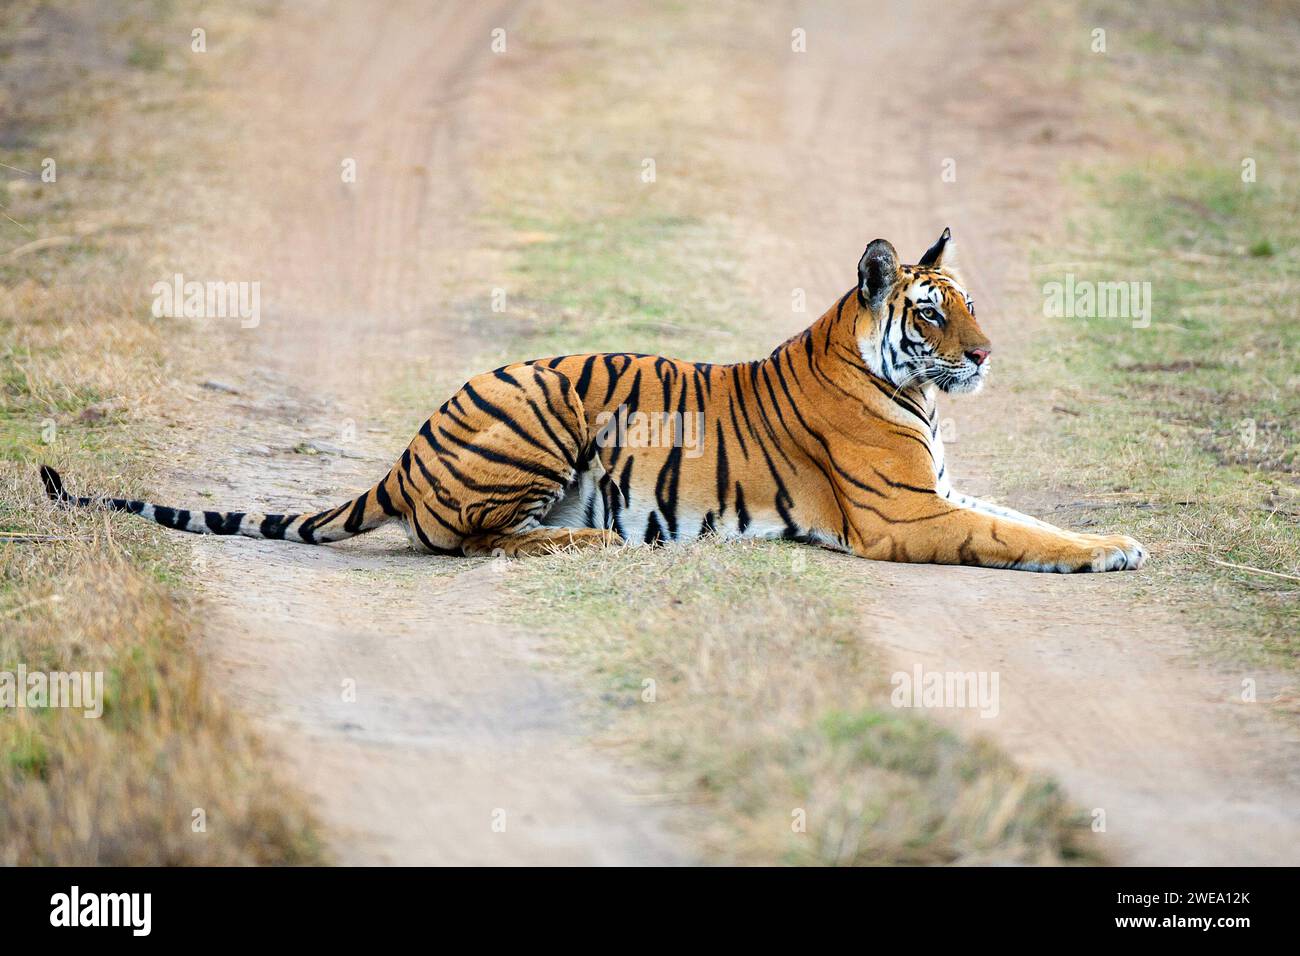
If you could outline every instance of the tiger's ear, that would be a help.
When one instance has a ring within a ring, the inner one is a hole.
[[[947,264],[951,267],[955,251],[951,242],[951,233],[949,228],[945,227],[940,237],[923,255],[917,263],[920,266],[937,269],[943,269],[947,259]]]
[[[890,243],[883,239],[875,239],[867,246],[858,266],[860,298],[876,311],[891,291],[897,279],[899,262],[896,251]]]

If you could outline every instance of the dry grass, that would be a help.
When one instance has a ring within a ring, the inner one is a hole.
[[[52,514],[38,498],[27,475],[6,475],[3,498],[29,529],[80,540],[0,545],[0,569],[4,581],[0,659],[11,670],[103,673],[105,711],[97,720],[70,709],[13,710],[0,720],[0,864],[170,865],[177,864],[228,865],[311,862],[320,855],[305,808],[267,779],[267,760],[240,719],[209,688],[193,644],[193,607],[162,581],[174,573],[173,557],[137,537],[120,538],[102,513]]]
[[[103,672],[107,707],[99,720],[61,709],[5,711],[0,717],[0,864],[233,864],[310,862],[321,858],[305,806],[280,786],[246,727],[208,688],[195,645],[195,610],[176,585],[189,570],[185,545],[140,522],[114,530],[101,513],[56,511],[43,499],[34,468],[40,460],[66,466],[81,486],[141,491],[168,445],[160,426],[191,392],[192,331],[177,322],[150,317],[145,292],[162,271],[158,257],[195,238],[174,217],[177,196],[192,204],[205,188],[193,154],[194,138],[175,135],[199,111],[212,106],[198,70],[175,39],[188,37],[192,13],[161,2],[7,5],[0,13],[0,62],[7,81],[0,105],[4,163],[37,173],[45,156],[56,158],[59,176],[53,184],[11,169],[0,176],[0,203],[18,224],[0,221],[0,531],[47,534],[56,540],[0,542],[0,669]],[[206,830],[195,831],[195,810],[205,813]],[[207,10],[208,24],[223,15]]]
[[[1088,830],[1050,779],[1026,773],[983,740],[966,741],[909,711],[892,707],[871,634],[863,633],[855,596],[870,587],[868,568],[797,545],[705,541],[691,546],[561,555],[510,565],[505,579],[520,617],[550,633],[604,687],[603,700],[615,708],[610,736],[665,770],[671,790],[705,811],[697,838],[711,859],[728,863],[842,865],[1021,863],[1050,864],[1082,861]]]

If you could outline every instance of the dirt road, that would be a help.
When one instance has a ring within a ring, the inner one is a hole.
[[[1024,764],[1048,770],[1063,782],[1072,799],[1106,826],[1098,847],[1115,862],[1153,865],[1293,863],[1300,840],[1300,809],[1293,798],[1300,768],[1295,739],[1260,706],[1241,702],[1243,675],[1197,664],[1191,634],[1164,608],[1135,604],[1126,582],[1109,575],[1065,578],[946,568],[880,565],[871,569],[881,591],[872,595],[863,627],[889,649],[897,670],[998,672],[1002,707],[997,718],[959,721],[966,732],[987,733]],[[815,68],[793,63],[787,72],[786,153],[802,207],[819,211],[784,224],[797,258],[772,270],[774,288],[807,287],[809,303],[831,301],[844,284],[824,278],[817,264],[851,261],[864,242],[879,234],[893,240],[905,258],[918,256],[945,224],[953,227],[962,270],[984,326],[1003,357],[1034,346],[1035,302],[1022,302],[1028,283],[1023,242],[1053,227],[1061,164],[1100,153],[1098,132],[1078,126],[1078,91],[1048,81],[1034,82],[1008,64],[1040,56],[1033,33],[1012,22],[1011,7],[886,4],[867,30],[843,30],[843,10],[808,2],[793,17],[819,45]],[[975,398],[941,401],[941,418],[952,418],[956,440],[948,445],[955,488],[986,497],[998,492],[980,477],[990,456],[1013,453],[1017,443],[1034,439],[1017,425],[1016,405],[1033,398],[1015,395],[994,364],[991,387]],[[1027,489],[1006,503],[1039,514],[1060,504],[1049,495]],[[917,50],[944,50],[942,71],[917,70]],[[869,148],[857,149],[844,131],[856,122],[869,126]]]
[[[378,477],[406,438],[374,422],[375,386],[396,363],[431,355],[450,380],[475,370],[475,325],[448,319],[444,289],[483,262],[471,227],[476,201],[466,171],[474,161],[491,29],[516,23],[516,4],[442,5],[396,2],[382,6],[323,3],[283,10],[235,94],[244,98],[261,147],[247,162],[246,194],[232,198],[224,271],[263,282],[263,325],[242,334],[238,366],[214,367],[240,394],[213,392],[203,416],[217,425],[190,436],[169,489],[180,502],[202,488],[218,500],[270,511],[334,504]],[[319,550],[252,541],[200,540],[195,547],[213,620],[211,657],[229,692],[248,708],[318,808],[340,862],[677,862],[691,858],[631,786],[638,777],[585,747],[569,688],[537,666],[531,638],[486,622],[494,597],[493,567],[412,555],[402,538],[377,536]],[[1188,636],[1158,610],[1132,606],[1116,580],[877,565],[845,572],[864,581],[864,632],[886,643],[898,666],[1001,673],[1001,716],[969,722],[1026,762],[1057,774],[1080,806],[1105,810],[1104,850],[1120,863],[1281,863],[1300,841],[1300,817],[1292,799],[1298,758],[1262,714],[1235,703],[1236,678],[1190,664]],[[779,123],[755,116],[754,129],[768,129],[752,221],[765,284],[774,336],[807,320],[789,313],[790,289],[805,288],[811,309],[842,294],[866,240],[888,236],[907,258],[918,256],[944,225],[952,226],[982,319],[1003,355],[1028,343],[1033,326],[1006,308],[1023,254],[1016,242],[1049,215],[1056,166],[1079,142],[1035,136],[1049,120],[1068,130],[1069,91],[1011,87],[1004,59],[1033,52],[1004,37],[984,4],[957,11],[897,2],[865,14],[857,4],[808,3],[779,15],[808,32],[808,54],[777,53]],[[1016,442],[1013,394],[995,372],[989,393],[950,406],[960,438],[952,448],[960,488],[981,494],[980,456],[1006,453]],[[294,454],[305,438],[324,443],[324,454]],[[946,158],[956,159],[956,182],[940,178]],[[346,160],[356,160],[356,183],[340,179]],[[942,48],[942,69],[918,56]],[[547,90],[516,90],[520,103]]]
[[[400,2],[383,5],[329,3],[285,7],[234,95],[245,103],[259,149],[244,159],[243,194],[230,196],[231,241],[211,255],[223,272],[261,282],[265,312],[257,328],[228,330],[241,361],[212,373],[239,394],[211,391],[203,416],[217,426],[190,437],[173,484],[177,497],[203,489],[219,499],[290,511],[374,483],[410,436],[388,434],[373,424],[377,388],[402,358],[432,355],[448,377],[466,374],[480,345],[471,326],[447,322],[442,282],[466,262],[476,204],[464,171],[474,155],[472,84],[491,58],[490,30],[511,25],[514,3],[432,5]],[[530,637],[484,620],[493,603],[493,566],[414,555],[401,532],[379,533],[335,549],[286,548],[275,543],[201,539],[195,547],[206,607],[213,611],[209,657],[227,692],[251,713],[329,830],[333,859],[348,864],[597,864],[674,862],[689,858],[666,834],[658,813],[641,805],[623,769],[585,747],[569,688],[536,666]],[[309,438],[323,443],[324,454],[294,453]],[[355,160],[356,182],[344,182],[345,160]]]

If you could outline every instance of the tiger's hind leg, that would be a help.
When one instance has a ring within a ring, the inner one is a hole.
[[[493,556],[520,557],[540,555],[572,550],[581,550],[621,545],[624,541],[617,533],[603,529],[539,527],[522,532],[478,535],[465,539],[462,546],[463,553],[468,556]]]
[[[589,469],[595,449],[581,400],[567,376],[543,366],[509,366],[471,379],[427,421],[393,470],[391,495],[399,508],[404,508],[413,542],[432,553],[492,554],[498,549],[508,554],[538,553],[583,544],[597,532],[540,527],[559,503],[580,484],[578,477]]]

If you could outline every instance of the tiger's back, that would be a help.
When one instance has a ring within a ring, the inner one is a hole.
[[[556,370],[572,381],[592,433],[594,447],[588,479],[575,486],[545,523],[611,529],[629,542],[652,544],[691,540],[702,535],[830,541],[843,532],[843,520],[834,507],[832,488],[788,423],[794,412],[790,381],[798,385],[799,374],[767,361],[732,364],[695,363],[657,356],[622,353],[599,353],[542,359],[529,364]]]

